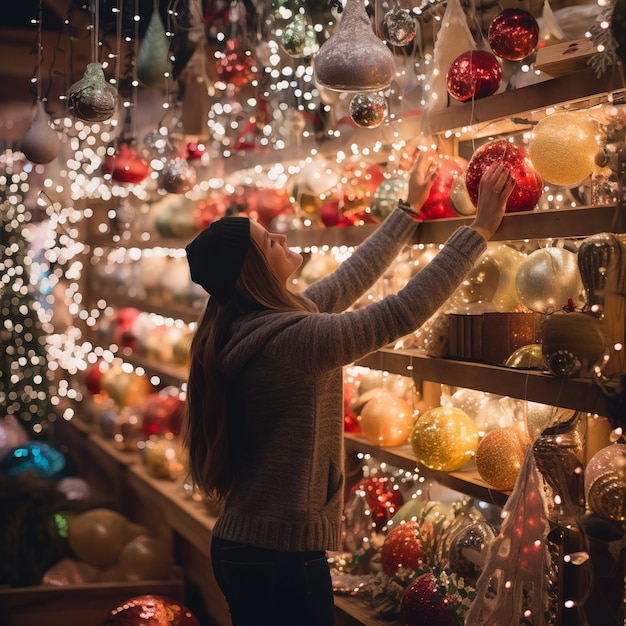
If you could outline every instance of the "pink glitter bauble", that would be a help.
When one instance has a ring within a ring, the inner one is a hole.
[[[490,52],[479,50],[470,50],[459,55],[452,63],[447,74],[447,88],[450,95],[461,102],[466,102],[473,99],[479,99],[492,95],[497,92],[501,84],[502,70],[497,58]]]
[[[543,180],[534,168],[524,147],[516,146],[505,140],[495,140],[485,144],[476,150],[471,158],[466,171],[466,184],[469,195],[473,203],[477,206],[479,184],[483,174],[490,165],[497,162],[501,163],[508,169],[515,180],[515,186],[507,202],[506,213],[528,211],[533,211],[543,191]]]

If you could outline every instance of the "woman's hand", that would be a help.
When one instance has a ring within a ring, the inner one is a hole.
[[[508,170],[500,163],[493,163],[484,172],[479,183],[477,209],[475,217],[470,227],[480,233],[485,240],[489,240],[496,232],[503,218],[507,201],[515,186],[515,180]]]
[[[409,175],[407,202],[418,214],[428,198],[433,184],[436,178],[438,169],[436,161],[436,152],[419,150],[419,153]]]

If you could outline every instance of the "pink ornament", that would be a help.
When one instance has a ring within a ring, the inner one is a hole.
[[[457,217],[458,215],[453,206],[450,198],[452,186],[462,173],[467,165],[467,161],[460,157],[445,155],[440,155],[437,159],[437,176],[434,182],[429,195],[421,210],[422,219],[428,220],[453,217]]]
[[[491,49],[496,56],[511,61],[518,61],[525,58],[534,52],[538,42],[539,32],[539,27],[537,22],[531,14],[521,9],[511,8],[502,11],[494,18],[489,27],[488,34],[488,39]]]
[[[493,163],[500,162],[509,170],[516,183],[512,193],[507,201],[506,212],[512,212],[531,211],[535,208],[543,190],[543,180],[533,167],[525,148],[516,146],[505,140],[497,140],[486,143],[476,150],[471,158],[466,171],[466,183],[468,191],[473,203],[477,204],[480,179],[487,168]]]
[[[478,50],[470,50],[458,56],[452,63],[447,73],[447,88],[450,95],[461,102],[466,102],[473,99],[479,99],[492,95],[497,92],[501,84],[502,74],[501,66],[495,56],[489,52]]]

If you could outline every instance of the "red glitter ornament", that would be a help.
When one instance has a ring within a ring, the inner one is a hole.
[[[150,167],[139,154],[132,142],[121,142],[115,155],[107,157],[103,165],[103,172],[110,175],[114,181],[122,183],[140,183],[147,177],[150,171]]]
[[[101,382],[103,375],[107,368],[104,360],[100,359],[87,369],[84,381],[88,391],[93,394],[99,394],[102,390]]]
[[[225,51],[222,57],[218,59],[216,66],[216,71],[220,79],[237,87],[241,87],[251,82],[255,74],[255,60],[251,52],[245,49],[237,39],[229,39],[226,43]]]
[[[141,425],[141,431],[146,437],[157,436],[162,436],[170,434],[175,436],[179,435],[184,411],[184,401],[179,394],[167,393],[164,389],[163,392],[149,395],[143,407]]]
[[[420,212],[423,219],[428,220],[452,217],[458,216],[450,200],[450,193],[453,185],[456,180],[463,172],[467,165],[467,161],[460,157],[445,155],[440,155],[437,159],[437,174],[429,195]]]
[[[476,150],[471,158],[466,171],[466,184],[469,195],[473,203],[477,204],[480,179],[488,167],[494,163],[502,163],[509,171],[515,180],[515,186],[507,202],[506,213],[528,211],[534,210],[543,190],[543,180],[532,165],[526,149],[520,146],[516,146],[505,140],[496,140],[487,143]]]
[[[112,611],[109,617],[103,626],[200,626],[199,621],[186,606],[175,600],[164,596],[142,595],[130,598]]]
[[[447,88],[450,95],[461,102],[483,98],[494,94],[500,88],[502,76],[502,69],[496,57],[490,52],[479,50],[470,50],[459,55],[452,63],[447,74]]]
[[[362,479],[352,490],[352,494],[360,490],[364,492],[365,499],[371,514],[372,522],[376,527],[380,527],[384,526],[404,503],[404,499],[399,489],[394,489],[394,480],[387,476]]]
[[[488,34],[488,39],[491,49],[496,56],[511,61],[519,61],[533,53],[538,43],[539,31],[538,23],[530,13],[520,9],[510,8],[502,11],[494,18],[489,27]]]
[[[411,582],[403,594],[400,606],[401,621],[404,626],[457,626],[458,622],[454,614],[448,611],[450,603],[447,594],[438,587],[435,577],[430,572],[421,575]]]
[[[381,550],[381,563],[384,571],[387,575],[392,576],[401,568],[406,568],[415,570],[422,565],[426,557],[421,538],[420,527],[418,522],[410,520],[392,529],[386,537]]]

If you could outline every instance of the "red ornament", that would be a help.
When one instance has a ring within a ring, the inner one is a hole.
[[[479,183],[485,170],[493,163],[500,162],[509,170],[516,183],[512,193],[507,202],[506,213],[528,211],[534,210],[543,190],[543,180],[534,168],[524,147],[516,146],[505,140],[496,140],[487,143],[476,150],[471,158],[466,171],[466,184],[469,195],[473,203],[477,205]]]
[[[103,626],[200,626],[199,621],[186,606],[171,598],[153,595],[142,595],[130,598],[112,611],[109,617]]]
[[[91,394],[98,394],[102,392],[101,382],[103,375],[106,370],[105,363],[101,358],[96,363],[92,365],[87,369],[84,381],[87,389]]]
[[[430,572],[421,575],[409,584],[402,597],[400,607],[401,621],[404,626],[457,626],[458,621],[455,615],[448,610],[450,603],[448,596],[439,589],[435,578]]]
[[[115,328],[115,340],[120,346],[129,347],[133,350],[137,350],[137,338],[132,329],[135,322],[141,311],[133,307],[125,307],[118,310],[114,320]]]
[[[410,520],[392,529],[386,537],[381,550],[381,562],[384,572],[388,575],[393,577],[400,568],[407,568],[413,570],[418,569],[423,563],[426,556],[423,547],[420,534],[420,525],[415,521]]]
[[[511,8],[502,11],[494,18],[489,27],[488,34],[488,39],[491,49],[496,56],[511,61],[519,61],[533,53],[537,45],[539,36],[539,27],[537,22],[531,14],[521,9]]]
[[[216,70],[220,79],[237,87],[241,87],[251,82],[255,74],[255,60],[250,51],[243,48],[237,39],[229,39],[226,43],[226,48],[222,57],[217,60]]]
[[[447,74],[447,88],[450,95],[461,102],[483,98],[494,94],[500,88],[502,76],[502,69],[496,57],[490,52],[479,50],[470,50],[458,56],[452,63]]]
[[[386,475],[381,477],[373,477],[362,480],[353,487],[352,492],[363,491],[366,502],[370,511],[373,525],[379,528],[385,525],[404,503],[404,499],[399,489],[393,489],[394,484],[392,479]]]
[[[421,215],[424,220],[428,220],[453,217],[458,216],[450,200],[450,193],[453,185],[456,180],[463,172],[467,165],[467,161],[460,157],[445,155],[440,155],[437,159],[438,172],[428,197],[421,210]]]
[[[103,167],[104,174],[110,174],[112,179],[121,183],[140,183],[148,176],[150,169],[149,165],[142,159],[137,150],[131,142],[121,142],[115,155],[106,157]]]
[[[198,160],[202,158],[206,151],[206,145],[193,141],[191,141],[186,144],[183,156],[185,158],[188,160]]]
[[[147,437],[159,435],[161,436],[170,434],[177,436],[180,432],[184,407],[184,402],[178,393],[168,393],[165,389],[163,392],[149,395],[143,407],[141,426],[141,432]]]

